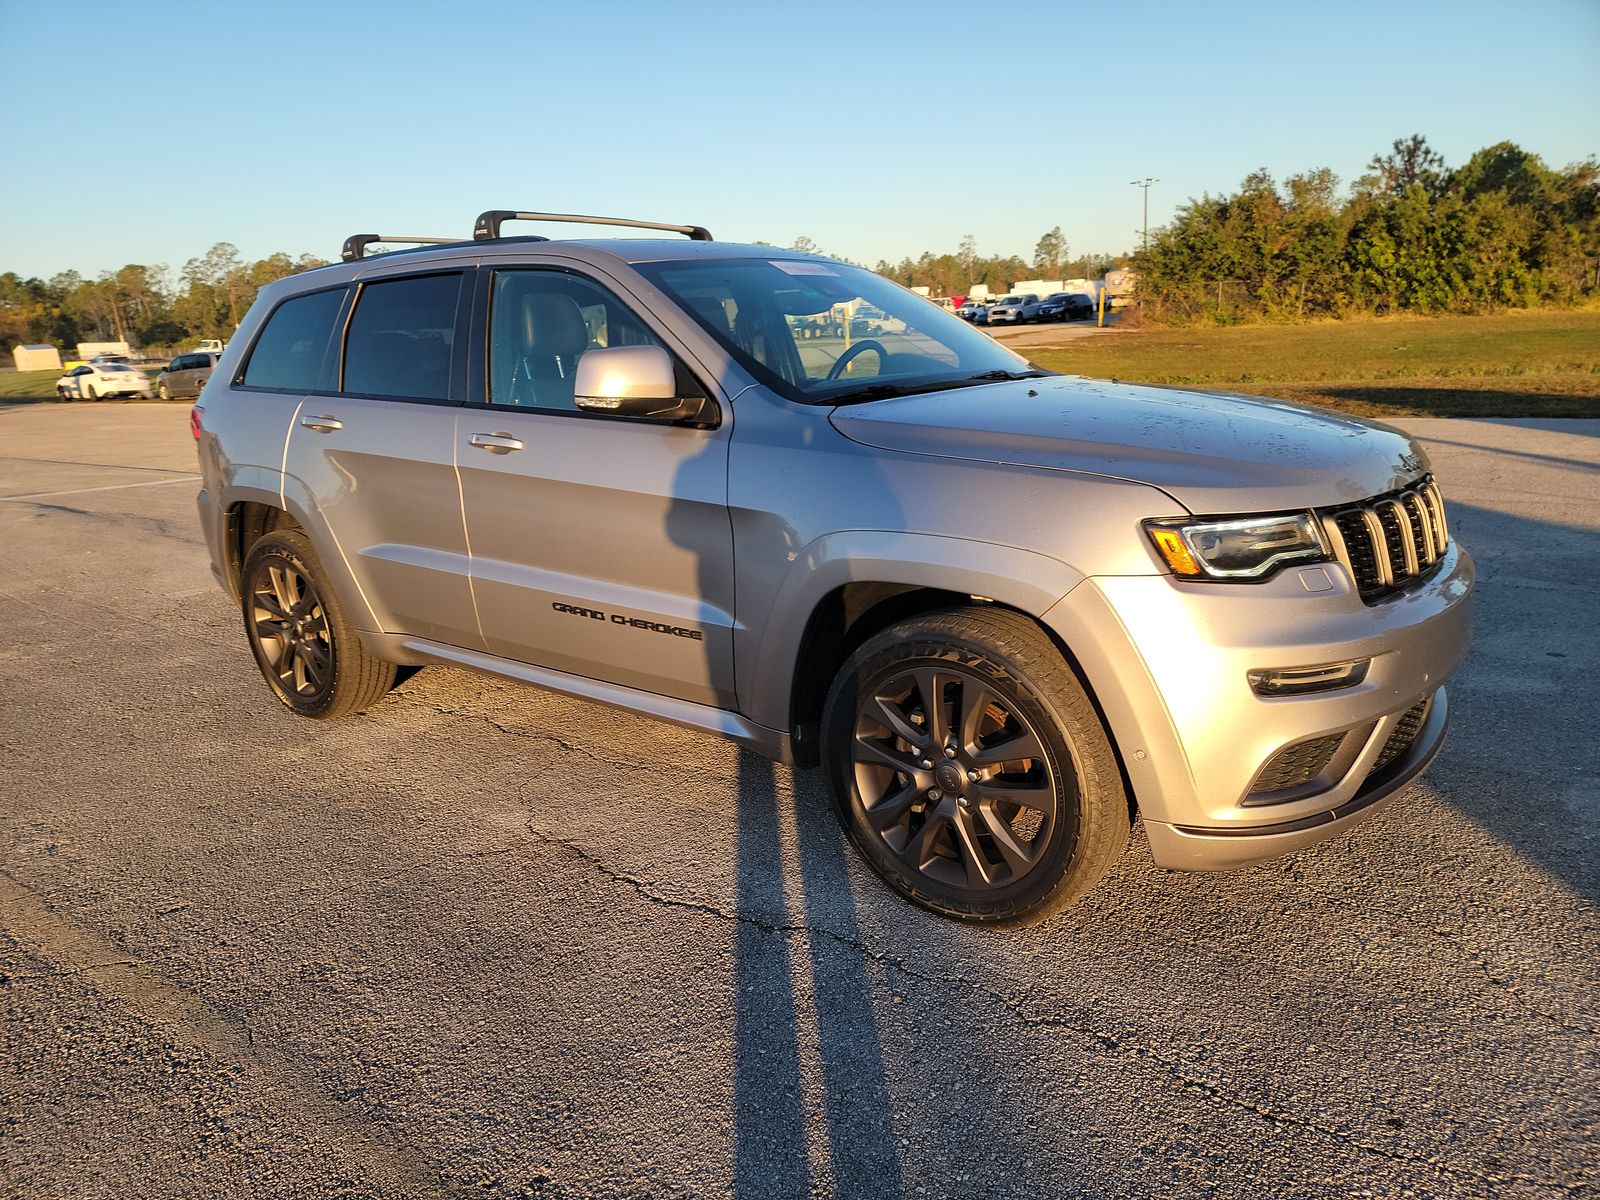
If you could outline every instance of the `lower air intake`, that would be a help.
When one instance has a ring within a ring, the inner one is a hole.
[[[1432,697],[1428,696],[1405,712],[1391,734],[1369,774],[1377,774],[1402,756],[1414,743],[1425,721]]]
[[[1344,741],[1346,733],[1337,733],[1296,743],[1278,752],[1261,770],[1249,793],[1250,799],[1260,802],[1271,794],[1305,786],[1324,772]]]

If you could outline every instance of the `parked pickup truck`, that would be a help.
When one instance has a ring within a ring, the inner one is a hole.
[[[1037,295],[1029,293],[1003,297],[989,306],[987,313],[986,323],[991,325],[1006,323],[1013,324],[1030,322],[1037,319],[1041,301]]]

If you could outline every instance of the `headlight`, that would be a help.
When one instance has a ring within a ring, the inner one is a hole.
[[[1250,580],[1263,578],[1286,564],[1305,561],[1327,561],[1331,556],[1317,519],[1309,512],[1216,521],[1146,521],[1145,528],[1165,563],[1180,577],[1225,580]]]

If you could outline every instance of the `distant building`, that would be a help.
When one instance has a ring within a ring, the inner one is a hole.
[[[124,341],[77,343],[77,357],[86,361],[100,354],[116,354],[127,356],[131,353],[128,343]]]
[[[52,345],[17,345],[12,352],[16,368],[18,372],[53,370],[58,372],[62,371],[62,362],[58,349]]]

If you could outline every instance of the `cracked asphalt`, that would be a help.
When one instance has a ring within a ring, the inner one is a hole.
[[[1428,443],[1460,536],[1482,571],[1475,649],[1453,689],[1453,739],[1427,776],[1348,839],[1245,872],[1202,877],[1157,870],[1138,829],[1110,879],[1069,913],[1023,933],[977,931],[924,915],[891,897],[840,843],[815,775],[793,775],[706,736],[451,669],[425,669],[365,716],[327,725],[297,720],[268,696],[199,543],[185,406],[100,405],[0,407],[0,1194],[9,1197],[654,1197],[1567,1196],[1600,1192],[1600,777],[1594,558],[1600,529],[1600,422],[1406,421]]]

